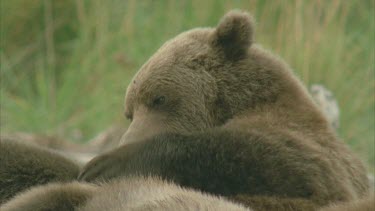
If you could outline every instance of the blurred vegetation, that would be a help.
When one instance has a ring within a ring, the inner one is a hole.
[[[304,1],[299,0],[271,1],[254,0],[246,1],[221,1],[215,0],[197,1],[75,0],[54,1],[50,0],[10,0],[1,2],[1,44],[0,48],[1,68],[1,132],[21,131],[61,136],[74,141],[82,141],[87,140],[112,124],[124,122],[122,107],[124,94],[128,83],[136,71],[161,44],[181,32],[199,26],[215,26],[223,14],[234,7],[252,12],[258,22],[256,36],[257,41],[286,60],[306,84],[320,83],[332,90],[338,100],[341,111],[341,124],[339,135],[371,165],[375,167],[374,142],[374,90],[375,86],[374,73],[374,48],[375,44],[374,1],[370,0],[352,1],[328,0]]]

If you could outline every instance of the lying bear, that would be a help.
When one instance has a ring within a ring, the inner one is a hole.
[[[369,187],[365,169],[359,159],[338,139],[329,123],[303,86],[286,64],[277,57],[254,44],[254,24],[252,18],[245,12],[233,11],[224,16],[216,28],[197,28],[181,34],[164,44],[142,67],[128,87],[125,102],[125,114],[132,122],[122,141],[122,146],[95,158],[86,165],[78,178],[87,181],[124,181],[130,178],[157,178],[191,190],[225,198],[254,210],[314,210],[329,204],[354,200],[365,197],[368,193]],[[81,183],[72,183],[72,190],[60,190],[61,185],[52,186],[50,197],[61,196],[58,201],[65,205],[78,190],[79,199],[74,198],[72,206],[84,206],[91,196],[88,190],[95,187]],[[23,206],[35,202],[33,191],[19,196]],[[100,200],[109,201],[114,205],[112,194],[100,194]],[[15,201],[11,201],[4,207],[18,207],[17,196]],[[45,189],[34,189],[35,193],[45,193],[51,186],[46,186]],[[168,192],[160,191],[161,195],[168,198]],[[194,203],[186,206],[194,210]],[[139,205],[145,210],[150,205]],[[103,203],[93,202],[86,206]],[[38,206],[47,202],[42,200]]]
[[[139,175],[156,176],[183,186],[192,188],[215,195],[225,196],[255,209],[282,209],[304,207],[319,207],[334,202],[357,199],[367,194],[369,188],[365,169],[360,161],[336,135],[324,115],[313,101],[304,87],[287,65],[276,56],[266,51],[254,43],[254,24],[252,19],[246,12],[233,11],[224,16],[216,28],[198,28],[183,33],[163,45],[141,68],[128,87],[125,100],[125,114],[132,122],[122,140],[122,147],[98,157],[89,162],[79,177],[84,180],[89,181]]]

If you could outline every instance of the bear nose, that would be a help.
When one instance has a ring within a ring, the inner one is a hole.
[[[161,133],[165,132],[165,128],[162,126],[164,125],[162,119],[164,118],[160,118],[160,115],[153,114],[149,113],[146,114],[148,115],[134,115],[134,117],[132,123],[130,124],[128,129],[122,137],[119,144],[122,145],[141,141],[145,141]]]
[[[145,126],[146,127],[136,128],[132,127],[134,128],[129,127],[128,131],[122,136],[120,141],[120,145],[130,144],[131,143],[143,141],[146,141],[163,132],[156,128],[152,128]]]

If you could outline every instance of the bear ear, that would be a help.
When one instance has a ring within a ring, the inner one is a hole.
[[[254,23],[252,16],[246,12],[242,12],[238,10],[234,10],[229,12],[223,17],[214,31],[211,38],[212,43],[213,47],[218,48],[219,50],[224,52],[225,56],[231,59],[238,59],[245,55],[247,50],[251,45],[253,41],[253,37]]]

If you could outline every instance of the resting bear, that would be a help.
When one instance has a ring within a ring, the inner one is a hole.
[[[138,177],[136,178],[130,178],[112,181],[109,183],[98,185],[74,182],[70,183],[54,183],[43,186],[35,187],[18,195],[12,200],[0,207],[1,211],[32,211],[59,210],[64,211],[68,210],[87,211],[119,210],[134,211],[158,210],[162,211],[191,210],[206,210],[225,211],[229,210],[238,211],[251,211],[240,205],[232,203],[222,198],[208,195],[196,191],[183,188],[156,178],[146,178]]]
[[[133,121],[123,139],[123,146],[96,158],[87,165],[79,178],[90,181],[120,177],[122,184],[129,180],[123,176],[151,176],[174,182],[182,186],[221,196],[243,204],[255,210],[312,210],[332,202],[347,201],[360,198],[368,193],[368,182],[363,165],[336,136],[324,116],[314,104],[306,91],[287,66],[282,61],[253,43],[253,22],[248,14],[235,11],[226,15],[216,28],[202,28],[183,33],[165,44],[141,69],[126,92],[125,115]],[[71,183],[67,186],[53,184],[31,190],[4,205],[4,210],[9,204],[18,205],[18,199],[26,199],[26,210],[30,210],[29,205],[40,203],[59,208],[59,204],[76,206],[91,205],[87,201],[97,189],[97,186],[83,183]],[[76,165],[53,160],[57,157],[47,155],[41,164],[42,171],[35,173],[43,178],[50,172],[62,174],[61,167],[68,165],[68,175],[49,178],[45,182],[73,180],[76,175]],[[110,193],[114,187],[120,188],[125,186],[115,185],[97,196],[102,200],[112,202]],[[58,202],[46,200],[35,201],[33,190],[51,197]],[[24,171],[31,176],[38,165],[31,165]],[[39,183],[39,177],[29,177],[31,186]],[[29,183],[12,180],[23,189],[14,192],[23,190]],[[147,189],[149,183],[141,181],[138,186]],[[0,166],[6,174],[12,168]],[[30,155],[30,160],[41,160],[36,156]],[[19,163],[15,162],[15,166],[23,166],[23,162]],[[19,171],[11,174],[20,175]],[[12,156],[17,155],[17,149]]]
[[[216,195],[224,196],[256,210],[311,210],[334,202],[354,200],[367,195],[369,187],[365,169],[361,162],[336,135],[326,118],[313,102],[307,91],[288,66],[276,56],[266,51],[254,43],[254,26],[252,18],[245,12],[233,11],[225,15],[216,28],[198,28],[183,33],[163,45],[141,68],[128,87],[125,100],[125,116],[133,121],[122,140],[122,144],[119,148],[95,158],[86,165],[80,176],[81,180],[92,181],[138,175],[155,176],[172,181],[184,187],[188,187]]]
[[[11,140],[0,139],[0,211],[37,211],[54,210],[58,211],[75,210],[85,211],[102,210],[179,210],[183,209],[192,210],[235,210],[242,211],[249,210],[242,206],[231,202],[223,198],[201,193],[197,191],[182,188],[174,184],[163,181],[157,178],[129,178],[98,185],[73,181],[77,178],[79,171],[79,167],[76,163],[53,151],[47,148],[43,148],[33,144]]]
[[[77,178],[81,167],[76,163],[55,152],[35,145],[22,143],[14,141],[9,141],[4,139],[0,139],[0,205],[19,193],[33,186],[45,184],[52,182],[62,182],[71,181]]]

